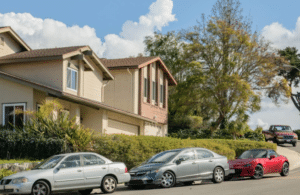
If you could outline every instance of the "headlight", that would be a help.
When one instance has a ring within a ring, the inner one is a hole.
[[[28,182],[28,179],[24,177],[19,177],[21,178],[17,178],[13,179],[12,184],[24,183]]]
[[[248,164],[244,165],[244,167],[250,167],[251,165],[252,164]]]
[[[151,170],[146,172],[146,174],[157,173],[158,173],[159,169],[155,170]]]

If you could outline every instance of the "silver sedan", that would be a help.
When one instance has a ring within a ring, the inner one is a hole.
[[[124,184],[134,188],[139,188],[144,187],[148,184],[155,184],[160,185],[165,188],[168,188],[173,186],[177,183],[181,182],[186,185],[191,185],[194,181],[198,180],[209,179],[216,183],[220,183],[225,179],[223,178],[229,174],[229,166],[228,162],[227,157],[220,155],[209,150],[204,148],[185,148],[179,149],[165,151],[155,155],[145,162],[139,166],[132,168],[129,172],[131,176],[130,182]]]
[[[62,191],[77,190],[84,195],[90,194],[93,189],[101,187],[101,190],[105,193],[112,193],[116,188],[118,183],[122,183],[130,181],[130,176],[124,163],[115,163],[104,157],[95,153],[84,152],[80,153],[72,153],[56,155],[49,158],[44,161],[31,170],[17,173],[3,178],[0,182],[0,194],[21,194],[44,195],[48,195],[52,192]]]

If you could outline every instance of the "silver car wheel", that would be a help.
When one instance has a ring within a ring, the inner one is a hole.
[[[166,188],[173,186],[174,182],[174,176],[169,172],[165,172],[162,176],[161,185]]]
[[[34,195],[46,195],[47,193],[47,187],[44,185],[40,183],[36,183],[38,184],[35,184],[32,191]]]
[[[215,172],[215,178],[217,182],[219,182],[223,181],[224,176],[223,172],[224,171],[220,169],[222,168],[217,168],[217,170]]]
[[[114,191],[116,186],[116,181],[112,178],[111,177],[107,178],[104,182],[104,186],[107,191],[110,192]]]

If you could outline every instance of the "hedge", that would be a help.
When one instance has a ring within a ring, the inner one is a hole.
[[[296,133],[298,136],[298,140],[300,140],[300,130],[295,130],[294,133]]]
[[[236,155],[240,155],[243,151],[255,148],[271,148],[276,150],[276,145],[271,143],[246,140],[237,141],[233,140],[223,140],[201,139],[192,140],[190,139],[180,139],[168,137],[140,136],[116,135],[106,135],[94,138],[93,151],[98,153],[112,160],[113,161],[124,162],[129,169],[140,164],[155,154],[163,151],[168,150],[179,148],[194,147],[201,147],[206,148],[226,157],[230,160],[235,158]]]
[[[0,180],[2,180],[2,178],[16,173],[17,172],[10,171],[12,170],[4,169],[0,169]]]
[[[24,132],[20,132],[8,130],[2,130],[0,133],[0,159],[19,159],[23,158],[30,159],[45,159],[53,155],[58,154],[64,152],[64,140],[51,138],[46,138],[42,135],[36,135],[34,136],[28,133]]]

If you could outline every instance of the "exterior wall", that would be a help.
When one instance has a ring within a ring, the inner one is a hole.
[[[84,127],[89,128],[95,131],[96,132],[101,134],[103,130],[103,110],[99,110],[84,106],[81,106],[81,113],[82,123],[81,123]]]
[[[30,81],[42,84],[60,90],[62,90],[62,61],[60,60],[53,60],[51,61],[30,62],[24,63],[12,64],[8,64],[0,65],[0,71],[1,71],[30,80]]]
[[[113,75],[115,78],[114,80],[109,82],[104,88],[104,103],[113,107],[137,114],[138,114],[138,87],[139,83],[137,82],[139,78],[138,71],[137,69],[124,69],[120,70],[112,70],[110,71]]]
[[[0,57],[11,54],[16,53],[22,51],[22,49],[18,43],[12,39],[10,35],[7,33],[4,33],[0,34],[0,39],[3,38],[4,38],[4,45],[0,45]]]
[[[164,137],[167,133],[165,125],[157,124],[146,122],[145,123],[145,130],[144,128],[145,134],[143,135],[152,136],[157,136]]]
[[[0,93],[1,91],[0,98],[0,124],[4,123],[3,122],[3,104],[10,103],[25,103],[26,105],[26,110],[33,110],[33,88],[22,85],[11,81],[0,78]]]

